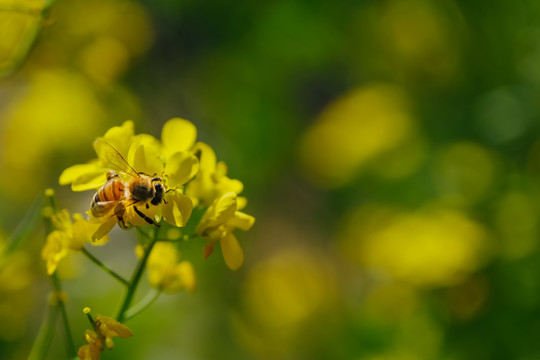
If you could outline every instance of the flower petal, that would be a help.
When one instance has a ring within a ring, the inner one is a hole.
[[[163,218],[169,223],[173,225],[178,227],[182,227],[186,224],[190,217],[193,209],[193,203],[189,197],[177,191],[172,191],[166,194],[165,199],[166,203],[162,204],[162,210]]]
[[[239,228],[245,231],[248,231],[253,225],[255,221],[255,219],[253,216],[237,211],[231,219],[227,221],[227,227],[230,227],[234,229]]]
[[[197,135],[196,127],[189,121],[179,118],[173,118],[165,123],[162,129],[161,139],[167,155],[170,155],[176,152],[189,150],[195,142]]]
[[[165,172],[168,176],[168,184],[170,188],[177,186],[183,185],[193,178],[199,169],[199,160],[193,155],[187,152],[176,152],[168,158],[165,168]]]
[[[50,233],[47,237],[46,242],[42,250],[41,255],[44,260],[46,260],[47,272],[49,276],[55,272],[59,262],[69,253],[66,245],[69,241],[68,235],[65,231],[61,231],[57,230]]]
[[[134,134],[134,122],[129,120],[124,122],[121,126],[117,126],[113,127],[107,131],[102,139],[106,141],[122,154],[123,157],[127,156],[131,141]]]
[[[160,145],[157,139],[147,134],[141,134],[134,137],[130,149],[129,149],[127,161],[137,172],[142,172],[148,175],[160,174],[163,170],[163,164],[160,153]]]
[[[84,191],[101,187],[106,181],[105,169],[96,161],[90,163],[74,165],[64,170],[60,176],[59,181],[60,185],[66,185],[72,183],[72,191]]]
[[[100,224],[95,232],[92,236],[92,244],[96,246],[99,242],[99,245],[103,244],[104,240],[103,238],[110,232],[115,225],[116,225],[117,221],[116,217],[111,217],[111,218],[105,221],[104,223]]]
[[[90,223],[79,214],[76,213],[72,215],[75,220],[72,226],[72,236],[69,242],[69,248],[73,250],[77,251],[82,249],[86,243],[92,240],[92,236],[98,229],[100,225],[94,223]],[[92,244],[93,245],[102,245],[108,242],[109,238],[107,235]]]
[[[101,347],[96,344],[88,344],[80,347],[77,354],[80,360],[99,360],[100,358],[100,351]]]
[[[213,203],[206,211],[196,229],[197,234],[202,234],[208,229],[224,224],[228,220],[233,217],[235,212],[237,208],[237,194],[230,192],[224,194],[219,198],[214,201]]]
[[[243,263],[243,252],[236,238],[233,234],[229,232],[222,238],[220,242],[223,256],[226,263],[228,267],[232,270],[237,270]]]
[[[202,142],[197,142],[193,147],[192,152],[197,155],[200,161],[201,170],[204,170],[204,172],[212,173],[215,169],[217,160],[214,150],[207,144]]]
[[[112,318],[107,316],[97,315],[96,318],[96,323],[99,324],[99,329],[101,333],[104,337],[115,337],[117,336],[123,338],[127,338],[132,336],[133,334],[131,330],[128,327]]]
[[[127,207],[125,210],[123,217],[125,223],[130,225],[139,226],[146,225],[149,223],[137,212],[143,213],[147,217],[155,221],[157,213],[159,209],[159,206],[149,205],[148,210],[144,204],[140,203],[139,204]],[[137,208],[138,212],[134,210]]]

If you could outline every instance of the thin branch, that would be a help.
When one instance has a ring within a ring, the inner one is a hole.
[[[65,332],[65,343],[67,352],[69,358],[76,356],[76,351],[71,333],[69,324],[65,305],[64,300],[61,295],[62,293],[61,284],[56,273],[52,273],[51,278],[53,283],[53,287],[56,295],[57,307],[59,308]]]
[[[129,282],[121,276],[119,275],[107,266],[94,256],[85,248],[82,248],[82,253],[100,268],[108,274],[123,284],[123,285],[128,286]]]
[[[135,316],[146,309],[154,303],[161,294],[161,292],[155,289],[151,289],[141,301],[129,309],[125,312],[124,321],[126,321]]]
[[[142,258],[140,260],[129,282],[129,286],[128,287],[119,311],[116,317],[116,321],[123,322],[126,315],[126,311],[131,304],[133,298],[141,277],[144,271],[149,256],[156,242],[157,242],[159,229],[160,228],[156,227],[151,238],[149,243],[148,243]]]

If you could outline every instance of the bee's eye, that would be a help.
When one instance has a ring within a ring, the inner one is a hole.
[[[156,184],[155,185],[155,189],[160,190],[162,189],[162,184],[158,183]]]

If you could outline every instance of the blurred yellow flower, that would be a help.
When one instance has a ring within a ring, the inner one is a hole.
[[[54,226],[57,230],[53,231],[48,235],[44,246],[41,253],[42,258],[46,261],[47,273],[50,275],[55,272],[60,261],[71,252],[82,250],[85,244],[90,241],[92,236],[99,226],[99,224],[93,224],[82,218],[80,214],[73,214],[74,223],[71,221],[69,213],[66,209],[60,212],[52,215],[51,219]],[[108,236],[102,238],[99,242],[92,242],[93,245],[102,245],[108,241]]]
[[[402,145],[409,142],[412,137],[416,136],[416,130],[409,107],[409,102],[404,92],[399,87],[383,84],[374,84],[356,89],[334,102],[324,110],[312,127],[308,129],[301,140],[299,151],[301,164],[310,180],[323,187],[338,187],[350,182],[361,168],[377,157]]]
[[[103,348],[102,342],[99,338],[95,331],[90,330],[86,330],[84,337],[88,344],[80,347],[78,351],[78,355],[79,359],[84,360],[100,360],[100,354]]]
[[[73,151],[79,148],[81,143],[92,140],[91,135],[101,128],[107,117],[104,107],[99,101],[95,91],[84,76],[64,69],[48,69],[34,72],[30,75],[24,89],[18,91],[12,90],[11,101],[3,107],[0,117],[2,128],[0,135],[0,166],[7,172],[19,174],[20,178],[17,182],[5,182],[5,188],[17,191],[18,196],[24,196],[28,193],[32,193],[43,186],[40,179],[45,177],[55,160],[54,156],[60,151]],[[73,120],[76,113],[76,121]]]
[[[148,270],[148,276],[150,285],[155,288],[166,293],[174,293],[185,289],[190,292],[194,290],[196,283],[194,270],[192,264],[188,261],[179,261],[180,257],[179,252],[173,244],[169,242],[157,242],[154,246],[147,262]],[[139,249],[138,256],[142,252]]]
[[[127,338],[132,336],[132,331],[126,326],[112,318],[107,316],[97,315],[96,318],[96,331],[99,335],[105,339],[105,344],[108,349],[112,349],[114,345],[111,338],[116,337]]]
[[[3,325],[0,329],[0,337],[3,341],[16,339],[24,335],[28,323],[27,319],[30,310],[34,304],[34,290],[31,286],[35,279],[35,274],[32,269],[33,262],[30,256],[26,252],[22,251],[8,252],[8,243],[0,230],[0,321]]]
[[[79,348],[78,353],[78,357],[82,360],[99,360],[101,351],[104,349],[104,344],[108,349],[112,349],[114,345],[112,338],[115,337],[127,338],[132,336],[132,331],[126,326],[112,318],[107,316],[97,315],[94,324],[94,330],[85,330],[85,340],[89,343]],[[90,312],[84,312],[88,314]]]
[[[210,244],[205,247],[205,257],[209,256],[212,252],[216,242],[219,241],[224,259],[230,269],[235,270],[239,268],[243,263],[243,252],[236,238],[232,232],[237,228],[247,231],[251,228],[255,221],[254,217],[239,211],[241,208],[238,204],[238,197],[234,192],[229,192],[216,199],[204,214],[196,228],[196,232],[202,237],[210,241]]]
[[[368,268],[407,282],[413,285],[430,287],[454,285],[476,270],[485,262],[487,233],[483,226],[459,211],[442,207],[427,207],[415,212],[400,212],[389,209],[367,206],[352,213],[345,225],[341,238],[344,254]]]

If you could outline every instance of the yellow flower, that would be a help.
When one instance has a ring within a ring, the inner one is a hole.
[[[148,267],[148,276],[150,285],[155,288],[166,293],[173,293],[185,289],[190,292],[194,290],[196,282],[194,270],[192,264],[188,261],[179,261],[180,255],[177,249],[172,243],[164,242],[158,242],[155,245],[148,259],[147,265]]]
[[[163,144],[155,138],[146,134],[142,134],[134,136],[128,152],[127,161],[137,171],[150,175],[159,175],[163,180],[167,190],[164,196],[164,200],[159,207],[150,205],[148,209],[138,207],[145,215],[153,219],[163,217],[165,221],[176,227],[183,227],[187,223],[193,208],[192,200],[184,194],[183,189],[184,184],[191,180],[199,170],[199,161],[195,155],[181,149],[191,147],[190,137],[197,136],[193,134],[186,138],[186,132],[193,132],[195,128],[190,122],[176,118],[170,120],[164,125],[162,134]],[[130,224],[138,226],[146,224],[145,220],[137,214],[133,206],[127,209],[126,219]]]
[[[216,199],[204,214],[196,228],[197,234],[211,242],[205,248],[205,257],[208,257],[212,252],[216,242],[219,241],[224,259],[228,267],[233,270],[239,269],[243,262],[243,252],[236,238],[232,232],[237,228],[247,231],[254,225],[255,218],[238,210],[242,208],[239,204],[239,199],[235,193],[231,192],[227,192]]]
[[[103,349],[103,345],[95,331],[89,330],[85,330],[85,340],[89,343],[79,348],[77,356],[82,360],[100,360],[100,353]]]
[[[191,180],[199,170],[199,160],[193,153],[186,150],[192,148],[196,135],[196,130],[193,124],[183,119],[175,118],[170,120],[164,125],[162,133],[162,142],[150,135],[144,134],[134,135],[133,122],[127,121],[122,126],[111,128],[104,136],[93,143],[98,157],[86,164],[75,165],[65,170],[60,177],[60,184],[72,184],[73,191],[80,191],[99,188],[106,183],[106,173],[110,170],[119,171],[114,159],[111,159],[110,152],[104,151],[103,142],[110,144],[136,172],[162,178],[163,183],[166,190],[161,203],[157,205],[151,205],[149,200],[146,204],[137,204],[137,209],[133,206],[127,206],[122,217],[127,226],[138,226],[147,224],[148,218],[158,222],[163,216],[164,220],[177,227],[185,226],[191,214],[193,207],[192,200],[184,194],[184,184]],[[103,226],[96,238],[108,232],[118,222],[115,216],[107,219],[98,219],[92,222],[102,222]],[[124,173],[119,173],[120,177],[124,183],[128,184],[132,180]],[[141,211],[147,218],[140,215]],[[123,196],[130,196],[127,192]]]
[[[113,343],[112,338],[115,337],[127,338],[132,336],[132,331],[126,326],[112,318],[107,316],[97,315],[96,318],[96,329],[97,333],[101,335],[105,340],[105,344],[108,349],[112,349],[114,344]]]
[[[91,240],[91,236],[99,226],[98,224],[93,224],[82,218],[81,214],[73,214],[74,223],[71,221],[69,213],[66,209],[51,216],[52,223],[57,230],[51,232],[47,237],[46,242],[42,250],[41,255],[46,262],[47,272],[50,275],[54,273],[60,261],[71,252],[82,250],[85,244]],[[93,242],[94,245],[102,245],[108,241],[108,237],[104,237],[98,242]]]
[[[85,330],[85,340],[89,343],[80,347],[78,353],[78,357],[82,360],[99,360],[101,351],[104,349],[104,344],[108,349],[112,349],[114,345],[112,338],[115,337],[127,338],[132,336],[132,331],[126,326],[112,318],[107,316],[97,315],[95,323],[93,321],[94,331],[90,330]]]
[[[198,156],[200,160],[200,169],[196,176],[188,185],[186,193],[193,201],[196,206],[199,202],[206,207],[212,204],[215,199],[228,192],[233,192],[237,194],[241,193],[243,189],[243,185],[239,180],[227,178],[227,165],[223,162],[217,162],[216,154],[210,146],[202,142],[197,142],[191,151]]]

